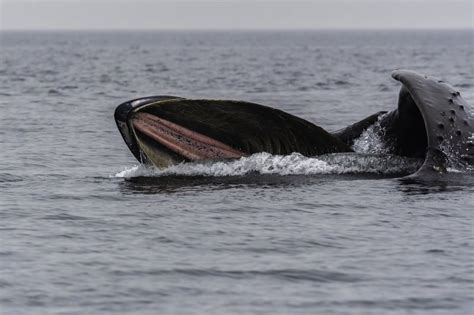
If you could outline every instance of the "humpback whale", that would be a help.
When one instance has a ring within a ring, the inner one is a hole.
[[[188,161],[234,159],[260,152],[282,155],[298,152],[306,156],[315,156],[331,153],[353,152],[352,144],[363,132],[376,123],[380,129],[380,136],[391,154],[425,159],[420,168],[407,178],[437,179],[445,173],[449,165],[468,167],[474,165],[474,119],[472,109],[461,96],[460,92],[444,81],[408,70],[395,70],[391,76],[401,83],[397,108],[389,112],[381,111],[340,130],[331,133],[310,122],[277,109],[249,102],[225,100],[188,99],[166,95],[144,97],[123,103],[116,108],[114,116],[119,130],[127,146],[138,161],[161,168]]]

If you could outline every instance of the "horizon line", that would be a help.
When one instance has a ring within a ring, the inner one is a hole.
[[[0,28],[0,32],[281,32],[304,31],[344,31],[348,32],[353,31],[474,31],[474,26],[472,27],[463,28],[455,27],[451,28],[449,27],[445,28],[427,27],[401,28],[323,28],[245,28],[165,28],[140,28],[132,29],[120,28],[112,29],[114,28],[81,29],[74,29],[48,28],[40,29],[18,28],[14,28],[4,29]]]

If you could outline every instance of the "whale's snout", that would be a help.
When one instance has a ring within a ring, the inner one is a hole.
[[[173,96],[148,96],[150,97],[145,97],[128,101],[119,105],[116,109],[114,113],[114,117],[118,128],[126,144],[136,159],[142,163],[146,163],[147,161],[146,155],[143,154],[143,150],[141,148],[132,123],[132,119],[134,112],[138,111],[142,107],[154,102],[164,100],[178,98]]]
[[[128,124],[128,118],[130,114],[133,109],[133,104],[132,106],[133,101],[130,101],[123,103],[117,107],[114,113],[114,117],[118,128],[122,137],[134,156],[140,161],[140,151],[135,139],[134,139],[132,131]]]

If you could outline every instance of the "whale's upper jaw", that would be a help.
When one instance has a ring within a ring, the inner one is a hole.
[[[425,163],[412,177],[422,177],[445,172],[446,162],[450,160],[456,163],[464,163],[471,164],[474,160],[474,151],[472,139],[474,128],[474,120],[472,109],[462,97],[459,92],[450,85],[439,79],[421,75],[413,71],[405,70],[397,70],[392,73],[392,77],[403,84],[400,96],[398,111],[415,106],[421,117],[424,125],[425,135],[419,137],[426,137],[425,152]],[[400,116],[401,124],[409,125],[405,118]]]

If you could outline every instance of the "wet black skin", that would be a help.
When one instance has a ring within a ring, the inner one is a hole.
[[[220,100],[187,100],[183,99],[166,101],[152,106],[144,107],[142,111],[165,119],[220,141],[243,152],[247,155],[260,152],[283,155],[299,152],[304,155],[311,156],[337,152],[349,152],[353,150],[337,138],[332,136],[328,132],[312,123],[279,110],[269,107],[247,102]]]

